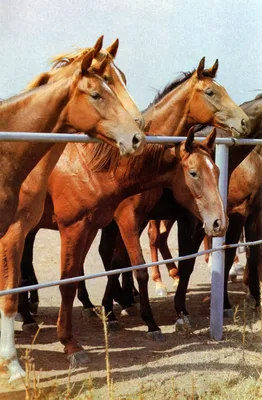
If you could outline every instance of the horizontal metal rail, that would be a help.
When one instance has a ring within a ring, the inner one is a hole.
[[[96,143],[101,141],[95,138],[91,138],[91,137],[85,134],[78,134],[56,133],[57,134],[49,133],[21,132],[0,132],[0,141],[8,141],[17,142],[21,141],[30,142],[41,142],[62,143],[66,142],[87,143]],[[216,138],[216,144],[225,144],[229,146],[240,145],[262,145],[262,139],[247,139],[225,138]],[[186,137],[178,137],[156,136],[147,136],[146,139],[147,143],[156,144],[167,144],[178,143],[182,141],[186,140]],[[206,137],[197,137],[196,135],[195,139],[199,141],[204,141]]]
[[[59,285],[63,285],[98,278],[119,274],[124,272],[128,272],[141,269],[149,268],[158,265],[166,264],[186,260],[197,257],[207,254],[223,250],[230,248],[244,247],[257,245],[262,244],[262,240],[257,240],[259,241],[241,243],[225,245],[212,249],[200,251],[200,252],[180,257],[148,263],[140,265],[107,271],[97,273],[88,275],[84,275],[71,278],[38,284],[11,289],[0,291],[0,296],[11,294],[15,294],[22,293],[28,291],[42,289]]]

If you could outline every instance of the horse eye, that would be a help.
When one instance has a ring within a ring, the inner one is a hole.
[[[107,84],[109,81],[109,77],[105,75],[104,74],[103,79]]]
[[[90,95],[94,100],[98,100],[102,99],[102,97],[99,93],[95,92],[91,93]]]
[[[198,176],[196,171],[189,171],[190,176],[194,177],[192,178],[197,178]]]
[[[214,95],[214,91],[212,89],[208,88],[205,92],[208,96],[213,96]]]

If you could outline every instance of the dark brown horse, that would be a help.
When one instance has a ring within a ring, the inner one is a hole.
[[[142,143],[143,135],[131,116],[124,108],[113,91],[105,83],[99,75],[90,69],[94,55],[94,51],[90,50],[83,59],[78,72],[72,77],[62,79],[49,85],[46,85],[2,102],[0,107],[0,131],[49,132],[74,132],[78,131],[88,133],[120,148],[121,153],[129,154],[141,150],[138,142]],[[48,177],[64,149],[65,144],[59,144],[20,142],[16,144],[1,141],[0,150],[1,155],[0,186],[1,214],[0,221],[0,290],[10,289],[18,286],[20,282],[20,264],[26,235],[37,223],[41,217],[46,195]],[[7,295],[0,298],[1,316],[1,346],[0,353],[3,365],[8,367],[11,375],[10,380],[17,379],[25,374],[18,362],[14,341],[14,319],[17,309],[17,295]],[[102,62],[97,72],[102,74],[104,66]]]
[[[53,201],[54,212],[61,235],[62,245],[62,277],[77,275],[81,270],[86,254],[98,228],[105,226],[113,217],[114,211],[121,199],[111,190],[116,189],[110,179],[103,182],[103,175],[92,173],[92,178],[87,178],[91,172],[87,162],[84,158],[85,151],[82,146],[76,145],[71,149],[68,145],[65,153],[56,167],[49,181],[49,193]],[[248,134],[248,121],[242,111],[239,115],[239,109],[228,96],[223,88],[216,83],[213,79],[217,69],[217,62],[210,70],[205,70],[203,59],[195,72],[186,74],[183,79],[170,85],[145,112],[144,116],[147,122],[151,121],[151,129],[159,131],[164,129],[166,134],[185,134],[185,130],[196,122],[208,123],[233,129],[234,134]],[[81,362],[83,355],[71,333],[71,311],[75,288],[62,287],[62,305],[58,327],[59,338],[65,345],[67,353],[74,359]],[[149,327],[150,332],[158,334],[160,330],[154,322],[148,300],[146,276],[143,271],[138,274],[142,290],[142,314]],[[140,179],[136,184],[136,190],[132,189],[129,181],[123,182],[122,192],[122,198],[146,189],[143,173],[137,173]],[[46,204],[46,213],[38,227],[46,227],[55,228],[52,219],[52,204],[49,198]],[[78,175],[77,180],[71,165],[64,161],[71,158],[79,158],[77,165],[82,165],[82,176]],[[224,222],[220,219],[207,222],[210,235],[220,231]],[[188,197],[179,199],[188,207],[192,207]],[[103,162],[105,167],[112,163],[112,158],[105,158]],[[99,146],[93,158],[101,158]],[[82,185],[92,179],[92,185]],[[64,192],[64,198],[61,202],[62,197],[61,192]],[[95,159],[93,165],[97,166]],[[183,196],[182,190],[179,196]],[[237,117],[233,117],[235,112]]]

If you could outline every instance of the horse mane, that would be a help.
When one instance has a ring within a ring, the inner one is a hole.
[[[61,53],[51,58],[52,70],[66,66],[70,64],[77,58],[82,56],[87,53],[90,49],[91,48],[76,48],[76,50],[72,52],[69,52]]]
[[[258,94],[255,98],[255,100],[258,100],[262,98],[262,93]]]
[[[169,93],[173,90],[181,85],[186,81],[191,78],[194,73],[196,69],[191,70],[193,71],[183,72],[180,75],[180,76],[170,83],[166,85],[162,91],[158,91],[153,101],[149,105],[143,112],[145,112],[151,107],[155,105],[161,100]],[[206,77],[214,78],[208,69],[207,69],[203,71],[202,75]]]
[[[51,58],[51,62],[52,66],[51,68],[51,72],[57,69],[65,67],[69,65],[78,58],[79,58],[86,54],[91,48],[78,48],[72,52],[65,53],[61,53],[58,55]],[[23,91],[27,91],[32,89],[43,85],[47,83],[50,77],[50,72],[44,72],[39,75],[30,82]],[[96,55],[96,60],[98,61],[102,61],[102,60],[106,55],[110,58],[111,57],[112,58],[109,54],[102,50],[101,50],[97,56]]]
[[[180,76],[170,83],[167,84],[162,91],[158,91],[154,99],[153,100],[143,112],[145,112],[151,107],[155,105],[166,96],[166,95],[179,86],[191,77],[195,71],[194,69],[192,72],[182,72],[182,74]]]
[[[92,150],[89,154],[88,167],[90,171],[95,172],[110,172],[114,174],[121,161],[122,157],[121,157],[118,149],[111,146],[105,143],[96,143],[92,145]],[[166,148],[162,145],[158,144],[146,144],[142,154],[139,157],[135,156],[131,156],[127,159],[125,158],[127,162],[123,179],[128,175],[133,174],[137,174],[137,170],[140,166],[142,168],[145,164],[149,166],[148,173],[149,175],[156,174],[159,170],[163,155]]]

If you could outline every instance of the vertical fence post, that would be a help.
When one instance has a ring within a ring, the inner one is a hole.
[[[224,250],[223,250],[212,253],[212,267],[211,290],[211,299],[210,322],[210,337],[220,341],[223,336],[223,307],[224,285],[225,252]],[[216,147],[216,163],[220,170],[219,185],[219,189],[224,206],[226,211],[227,205],[228,172],[228,155],[229,153],[228,146],[223,144],[218,144]],[[225,237],[220,237],[218,238],[213,238],[212,247],[217,247],[223,245],[225,242]]]

